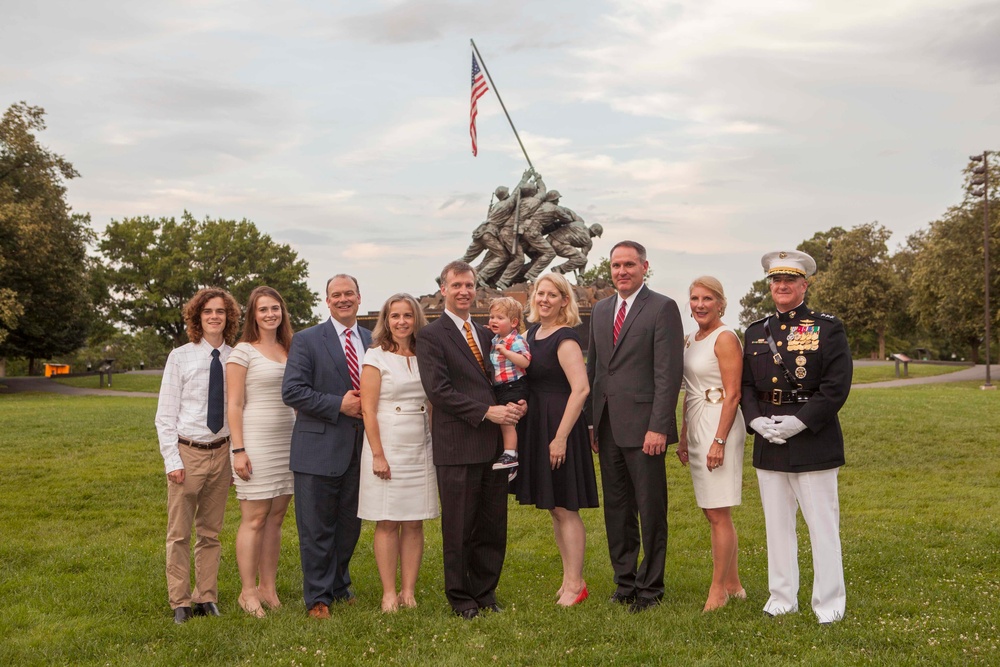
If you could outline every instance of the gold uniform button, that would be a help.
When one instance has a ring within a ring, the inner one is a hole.
[[[783,342],[781,341],[777,341],[777,346],[780,347],[782,346]]]
[[[772,377],[772,383],[777,383],[778,379],[777,377]]]
[[[787,326],[783,324],[782,323],[781,328],[780,326],[781,330],[786,330]]]

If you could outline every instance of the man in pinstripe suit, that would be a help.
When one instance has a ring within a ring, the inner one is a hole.
[[[505,556],[507,517],[507,470],[492,470],[492,465],[503,449],[499,424],[515,424],[525,411],[524,404],[496,405],[492,385],[492,367],[489,356],[492,334],[470,320],[469,311],[476,296],[476,277],[474,269],[467,263],[456,260],[442,270],[440,283],[445,302],[445,313],[418,333],[416,351],[422,384],[433,407],[432,422],[433,459],[436,467],[441,505],[444,568],[446,595],[455,613],[468,621],[475,618],[481,610],[499,611],[495,592]]]

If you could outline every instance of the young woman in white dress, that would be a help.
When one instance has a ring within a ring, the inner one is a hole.
[[[358,516],[375,522],[374,553],[383,589],[382,612],[394,612],[400,607],[416,607],[415,589],[424,547],[423,520],[439,517],[436,474],[432,459],[430,425],[430,405],[422,386],[415,352],[416,334],[427,323],[422,310],[414,298],[407,294],[395,294],[383,305],[373,332],[372,345],[364,357],[360,386],[365,433],[362,453]],[[400,578],[400,590],[396,589],[397,570]]]
[[[227,360],[227,413],[231,433],[232,461],[237,497],[240,503],[241,519],[236,538],[236,555],[242,586],[238,602],[248,614],[258,617],[266,615],[263,606],[276,608],[281,605],[276,589],[276,577],[281,541],[281,528],[294,488],[293,474],[289,470],[290,443],[294,421],[294,411],[282,402],[281,385],[292,335],[287,309],[281,295],[271,287],[261,286],[251,292],[246,309],[243,335]]]
[[[689,289],[689,303],[692,316],[698,324],[698,331],[688,336],[685,344],[684,369],[685,397],[682,428],[677,453],[682,464],[690,464],[696,501],[710,523],[713,564],[713,577],[704,611],[710,611],[725,605],[729,597],[745,598],[746,594],[740,582],[738,571],[738,536],[732,520],[731,507],[741,504],[743,457],[746,433],[740,407],[742,371],[742,347],[738,336],[722,322],[726,301],[721,283],[712,276],[696,278]]]

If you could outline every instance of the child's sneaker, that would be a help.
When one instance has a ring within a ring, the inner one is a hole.
[[[516,456],[512,456],[505,451],[493,465],[491,469],[496,470],[512,468],[516,468],[519,464]]]
[[[511,468],[509,473],[508,476],[508,482],[510,483],[517,477],[518,471],[516,467],[515,468]]]

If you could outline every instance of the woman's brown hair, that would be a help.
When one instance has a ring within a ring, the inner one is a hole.
[[[258,286],[250,293],[245,312],[245,323],[240,342],[255,343],[261,339],[260,333],[255,314],[258,300],[262,297],[269,297],[274,299],[280,304],[281,312],[281,322],[276,332],[277,341],[287,353],[290,348],[293,333],[286,304],[280,294],[275,289],[268,286]]]

